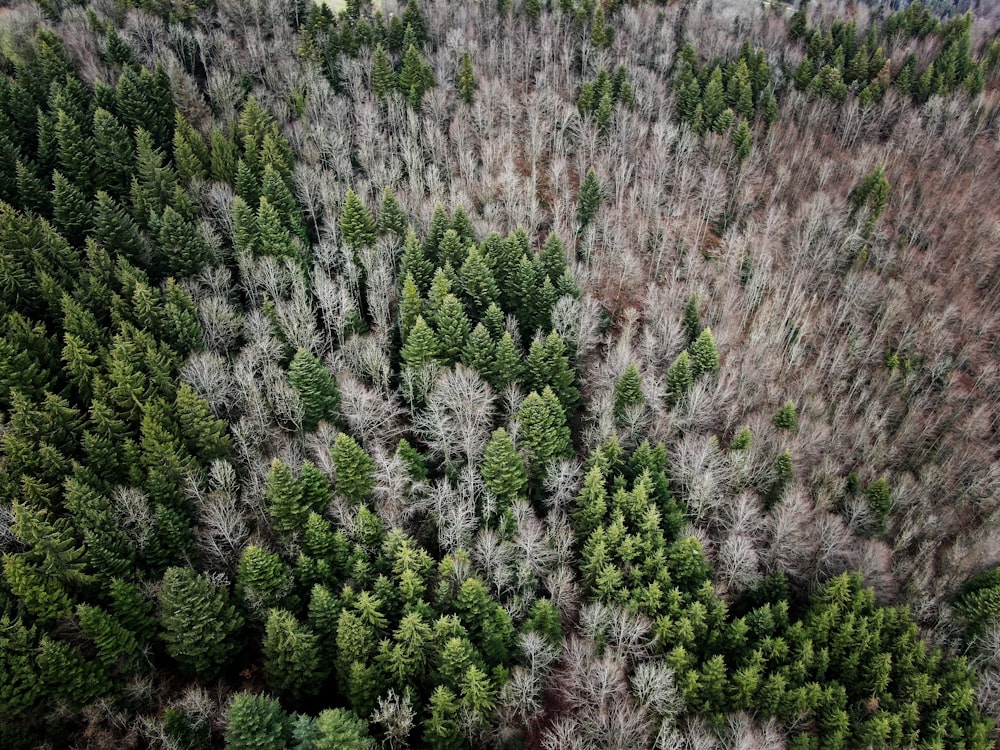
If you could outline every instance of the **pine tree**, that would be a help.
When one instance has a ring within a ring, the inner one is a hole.
[[[182,182],[186,184],[193,178],[206,179],[208,175],[208,169],[210,161],[209,152],[200,134],[186,121],[181,113],[177,111],[175,118],[173,140],[173,156],[178,175]]]
[[[434,272],[434,264],[425,257],[425,249],[418,239],[411,226],[407,230],[400,267],[400,277],[404,278],[408,275],[412,276],[419,292],[422,296],[429,291]]]
[[[273,607],[280,606],[291,589],[290,572],[277,554],[268,551],[256,545],[251,544],[244,549],[236,572],[236,592],[251,612],[262,613]]]
[[[457,697],[449,688],[442,686],[438,686],[431,695],[429,703],[429,716],[424,727],[424,744],[431,750],[461,750],[466,747],[465,738],[460,726],[460,705]]]
[[[449,293],[445,295],[435,314],[435,324],[439,346],[438,355],[443,364],[448,365],[453,364],[459,360],[469,335],[469,324],[462,304],[454,294]]]
[[[225,735],[226,747],[232,750],[285,750],[290,746],[292,725],[290,719],[282,710],[278,700],[265,696],[241,692],[233,696],[228,709],[228,720]]]
[[[789,431],[795,431],[798,426],[798,420],[797,411],[794,402],[789,400],[777,411],[772,419],[772,423],[779,429]]]
[[[645,403],[642,391],[642,380],[635,363],[630,363],[623,374],[615,383],[613,398],[613,409],[616,420],[620,422],[630,410]]]
[[[339,405],[339,394],[336,383],[326,367],[306,349],[299,348],[292,360],[289,370],[289,383],[298,396],[303,408],[303,428],[306,432],[315,430],[320,421],[333,419]]]
[[[335,468],[334,482],[338,492],[354,504],[362,503],[367,499],[375,485],[375,464],[369,456],[352,437],[344,433],[339,433],[331,450],[331,455]]]
[[[482,323],[478,323],[469,336],[461,355],[461,362],[468,367],[476,370],[485,379],[493,385],[492,378],[492,371],[495,361],[496,347],[488,331]]]
[[[698,336],[691,348],[691,354],[692,374],[696,377],[702,374],[717,374],[719,367],[719,359],[713,335],[710,327],[706,327]]]
[[[316,718],[313,724],[314,733],[311,739],[310,750],[373,750],[374,742],[369,734],[368,724],[350,711],[340,708],[323,710]]]
[[[212,583],[207,577],[200,575],[190,568],[170,567],[164,574],[158,597],[159,621],[162,629],[160,635],[168,653],[183,669],[208,678],[214,677],[241,648],[240,635],[243,625],[243,619],[239,612],[230,602],[228,592]]]
[[[307,517],[307,510],[303,505],[302,489],[289,467],[279,460],[273,459],[267,478],[266,485],[266,495],[269,513],[273,519],[275,530],[285,537],[301,530]]]
[[[498,428],[492,435],[486,446],[480,469],[486,490],[496,501],[496,519],[486,519],[488,523],[496,524],[517,498],[521,496],[527,484],[527,475],[524,463],[504,428]]]
[[[377,228],[375,222],[368,213],[360,199],[354,191],[349,189],[346,194],[344,204],[339,221],[340,230],[348,246],[357,251],[363,248],[372,246],[377,238]]]
[[[473,104],[478,86],[475,77],[472,64],[471,56],[469,52],[465,52],[461,59],[457,85],[460,99],[467,105]]]
[[[376,48],[373,57],[371,76],[373,93],[380,98],[384,99],[397,90],[397,82],[395,73],[388,55],[380,43]]]
[[[290,611],[272,608],[268,614],[263,642],[264,666],[269,682],[277,691],[294,699],[307,695],[314,695],[321,689],[329,670],[324,661],[318,637],[309,627],[298,622]]]
[[[690,356],[684,349],[675,361],[668,372],[666,378],[666,391],[668,404],[672,407],[677,405],[686,395],[694,383],[694,373]]]
[[[392,189],[386,186],[383,191],[383,198],[380,206],[378,223],[380,234],[391,233],[403,238],[407,230],[407,220]]]
[[[424,321],[423,317],[418,315],[406,338],[405,343],[400,352],[403,361],[407,367],[420,369],[423,365],[436,362],[440,354],[440,344],[435,333]]]
[[[508,385],[518,382],[523,371],[521,354],[510,332],[505,331],[496,346],[496,357],[489,381],[498,392],[502,392]]]
[[[158,256],[162,258],[160,265],[174,269],[177,274],[183,276],[192,276],[212,260],[212,250],[201,236],[197,228],[172,207],[168,205],[164,210],[161,218],[158,239]]]
[[[71,244],[78,246],[82,245],[86,234],[92,230],[92,211],[90,203],[84,194],[71,182],[64,177],[60,172],[56,171],[53,175],[53,183],[52,200],[54,225]]]
[[[105,248],[114,251],[136,266],[144,265],[148,254],[138,227],[129,214],[106,192],[98,190],[97,197],[94,236]]]
[[[552,460],[564,457],[570,448],[570,438],[563,408],[551,388],[546,387],[541,395],[534,391],[526,397],[519,408],[517,416],[520,427],[519,435],[520,443],[527,453],[529,466],[529,475],[536,480],[542,480],[545,468]]]
[[[581,230],[590,224],[604,199],[603,189],[593,168],[590,168],[581,186],[578,199],[577,218]]]
[[[737,128],[733,132],[731,139],[731,143],[735,159],[739,162],[745,161],[751,152],[753,141],[751,133],[746,120],[742,120]]]
[[[429,64],[422,56],[417,46],[410,44],[404,52],[402,66],[398,79],[399,87],[413,109],[419,110],[423,95],[427,90],[435,85],[433,72]]]
[[[459,271],[459,280],[465,305],[472,320],[477,320],[483,315],[490,305],[497,301],[499,297],[499,292],[491,269],[477,246],[473,245],[469,249]]]

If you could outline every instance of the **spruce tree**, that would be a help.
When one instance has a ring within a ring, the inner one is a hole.
[[[292,734],[292,724],[290,719],[283,711],[277,700],[266,696],[241,692],[233,696],[228,709],[227,727],[225,734],[226,747],[230,750],[286,750],[290,745]]]
[[[691,354],[692,374],[696,377],[702,374],[717,374],[719,367],[719,359],[713,335],[710,327],[705,327],[691,346]]]
[[[477,246],[473,245],[469,249],[459,271],[459,280],[465,305],[472,319],[477,320],[482,316],[491,304],[498,300],[499,294],[495,279],[489,265]]]
[[[185,670],[211,679],[228,664],[231,658],[241,648],[240,635],[244,619],[230,601],[229,593],[190,568],[170,567],[164,574],[158,597],[159,621],[162,629],[160,635],[168,654]]]
[[[694,372],[690,355],[684,349],[675,361],[666,375],[666,392],[668,405],[675,406],[684,398],[694,383]]]
[[[302,489],[289,467],[278,459],[273,459],[266,481],[266,498],[268,502],[268,509],[273,521],[275,529],[280,535],[287,536],[301,531],[307,516],[307,510],[303,505]]]
[[[462,304],[454,294],[447,293],[435,315],[435,325],[439,347],[438,354],[443,364],[448,365],[453,364],[459,360],[469,335],[469,324]]]
[[[292,360],[289,370],[289,383],[299,397],[303,410],[303,430],[314,431],[321,420],[333,420],[339,405],[339,394],[336,383],[326,366],[306,349],[299,348]]]
[[[620,378],[616,381],[613,396],[613,411],[617,421],[621,422],[630,410],[644,403],[641,377],[635,364],[630,363]]]
[[[459,97],[465,104],[469,105],[473,104],[478,87],[473,70],[471,56],[469,52],[465,52],[461,59],[457,85]]]
[[[422,316],[418,315],[406,338],[405,344],[400,351],[401,358],[407,367],[419,369],[423,365],[436,362],[440,354],[440,344],[436,334],[425,322]]]
[[[344,433],[339,433],[331,450],[331,457],[334,463],[334,481],[337,491],[344,497],[356,505],[367,499],[375,485],[375,465],[370,457],[353,438]]]
[[[385,186],[379,212],[378,225],[381,234],[391,233],[403,238],[407,229],[407,221],[394,192],[390,187]]]
[[[264,668],[270,685],[283,694],[295,699],[319,693],[330,670],[322,656],[321,644],[317,636],[308,626],[298,622],[290,611],[279,609],[271,609],[268,614],[263,642]]]
[[[384,99],[397,90],[396,76],[388,55],[380,43],[376,48],[373,57],[371,76],[373,93],[380,98]]]
[[[510,332],[505,331],[496,346],[496,357],[489,380],[497,391],[501,392],[511,384],[519,382],[523,369],[521,354]]]
[[[291,589],[291,580],[289,571],[278,555],[251,543],[244,549],[236,573],[236,592],[250,611],[256,613],[264,613],[270,608],[280,606]]]
[[[590,224],[604,199],[603,189],[593,168],[590,168],[581,186],[578,199],[577,218],[581,230]]]
[[[354,191],[349,189],[346,194],[344,204],[339,221],[340,230],[346,243],[355,251],[373,245],[377,237],[377,226]]]
[[[499,514],[507,508],[520,496],[527,483],[527,476],[524,463],[504,428],[498,428],[492,435],[486,446],[480,470],[483,477],[485,489],[497,500]]]

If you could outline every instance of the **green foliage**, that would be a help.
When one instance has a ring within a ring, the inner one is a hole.
[[[211,679],[226,667],[230,660],[241,648],[240,637],[244,620],[232,603],[227,590],[216,585],[208,578],[189,568],[170,567],[164,573],[158,597],[158,616],[161,629],[160,636],[168,653],[182,669]]]
[[[330,452],[334,465],[334,482],[337,492],[352,503],[362,503],[367,499],[375,485],[375,465],[371,458],[353,438],[344,433],[339,433]]]
[[[581,230],[587,227],[592,221],[604,199],[603,189],[593,168],[589,169],[581,186],[578,198],[577,213],[577,219]]]
[[[690,349],[692,377],[697,377],[702,374],[715,375],[719,370],[719,358],[711,328],[706,326],[695,340]]]
[[[616,421],[621,423],[629,411],[644,404],[644,397],[642,391],[642,382],[641,377],[635,364],[631,362],[615,384],[613,398],[613,408]]]
[[[262,613],[271,608],[279,606],[291,590],[291,582],[289,572],[279,556],[256,545],[249,545],[244,550],[237,568],[236,577],[236,592],[251,612]]]
[[[323,363],[304,348],[298,348],[289,368],[289,383],[299,397],[303,410],[303,429],[307,431],[315,430],[321,420],[331,420],[335,416],[339,403],[339,394],[335,380]]]
[[[465,52],[461,59],[457,85],[459,96],[465,104],[470,105],[474,102],[476,92],[478,88],[473,69],[471,56],[469,52]]]
[[[291,612],[280,609],[271,609],[268,614],[263,642],[264,664],[269,683],[277,692],[295,698],[318,693],[322,687],[329,668],[322,656],[321,644],[318,636],[308,626],[298,622]]]
[[[234,695],[229,705],[227,726],[225,734],[226,746],[229,750],[284,750],[290,746],[292,726],[290,719],[282,710],[277,700],[266,696],[241,692]]]
[[[776,412],[772,419],[772,423],[779,429],[787,431],[795,431],[798,427],[798,418],[796,406],[793,401],[789,400]]]
[[[345,241],[352,249],[356,251],[373,245],[377,237],[377,225],[367,211],[357,194],[352,190],[348,190],[339,220],[339,227]]]

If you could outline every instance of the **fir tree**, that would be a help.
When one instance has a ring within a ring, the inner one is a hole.
[[[719,368],[719,359],[713,335],[710,327],[705,327],[698,336],[691,347],[691,356],[692,372],[695,377],[705,373],[713,375],[717,373]]]
[[[380,234],[391,233],[403,238],[407,230],[407,224],[406,217],[400,206],[393,190],[387,186],[383,190],[382,202],[380,206],[378,223]]]
[[[357,443],[354,439],[344,433],[339,433],[330,454],[335,466],[334,482],[337,490],[343,497],[356,504],[361,503],[367,499],[375,485],[374,473],[375,465],[371,458]]]
[[[377,237],[377,228],[375,222],[368,213],[360,199],[354,191],[349,189],[346,195],[344,204],[339,221],[340,230],[346,243],[355,251],[373,245]]]
[[[694,373],[690,356],[684,349],[675,361],[668,372],[666,378],[666,391],[668,404],[672,407],[677,405],[686,395],[694,383]]]
[[[499,428],[492,435],[486,446],[480,469],[486,490],[496,501],[496,515],[501,518],[505,512],[522,493],[527,484],[527,475],[524,463],[506,432],[503,428]]]
[[[381,44],[376,47],[373,58],[371,77],[373,93],[380,98],[384,99],[397,89],[396,76],[389,58]]]
[[[226,747],[232,750],[284,750],[290,746],[292,725],[290,719],[282,710],[278,700],[265,696],[241,692],[233,696],[228,709],[228,719],[225,735]]]
[[[287,536],[301,530],[307,515],[307,510],[303,505],[302,489],[292,473],[290,468],[278,459],[273,459],[267,478],[266,485],[266,494],[269,512],[273,520],[275,529],[278,533]]]
[[[590,168],[581,186],[578,199],[577,218],[581,230],[587,227],[592,221],[604,199],[603,189],[593,168]]]
[[[303,408],[303,430],[314,431],[321,420],[330,420],[335,416],[339,403],[339,394],[336,383],[326,367],[306,349],[299,348],[292,360],[289,370],[289,383],[298,395]]]
[[[418,369],[426,364],[436,362],[440,354],[440,343],[435,333],[424,321],[423,317],[418,315],[406,338],[405,343],[400,352],[403,361],[407,367]]]
[[[268,614],[263,642],[264,666],[269,682],[277,691],[293,698],[316,694],[321,688],[329,670],[323,658],[319,638],[309,627],[298,622],[291,612],[280,609],[271,609]]]
[[[279,556],[256,545],[251,544],[245,548],[237,568],[236,581],[236,591],[251,612],[263,613],[270,608],[280,606],[291,589],[291,581],[289,572]]]
[[[459,360],[469,335],[469,324],[462,304],[455,295],[448,293],[444,297],[435,315],[435,325],[439,347],[438,354],[443,364],[450,365]]]
[[[473,70],[471,56],[469,52],[465,52],[461,59],[457,85],[460,99],[467,105],[473,104],[478,87]]]
[[[644,403],[644,399],[642,391],[642,380],[637,368],[634,363],[630,363],[620,378],[616,381],[613,396],[613,408],[616,419],[620,422],[630,410]]]
[[[228,592],[212,583],[207,577],[200,575],[190,568],[171,567],[165,571],[158,597],[159,620],[162,629],[160,635],[168,653],[183,669],[208,678],[214,677],[240,649],[240,635],[243,625],[243,619],[238,610],[230,603]]]

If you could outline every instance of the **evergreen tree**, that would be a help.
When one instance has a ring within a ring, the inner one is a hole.
[[[287,536],[302,530],[308,511],[304,506],[302,488],[292,473],[290,468],[278,459],[273,459],[266,482],[266,496],[269,512],[273,520],[275,529],[279,534]]]
[[[281,609],[271,609],[267,619],[263,644],[265,670],[270,684],[278,691],[293,698],[315,694],[321,689],[329,669],[324,662],[318,637],[309,627],[298,622],[292,613]]]
[[[53,218],[56,227],[67,240],[74,245],[82,245],[85,235],[92,230],[92,210],[89,202],[85,195],[71,182],[57,171],[53,173],[54,188],[52,194]]]
[[[418,239],[411,226],[407,230],[400,267],[400,277],[404,278],[408,275],[412,276],[419,292],[422,296],[429,291],[434,272],[434,264],[425,257],[425,249]]]
[[[339,403],[339,394],[336,383],[326,367],[306,349],[299,348],[292,360],[289,370],[289,383],[298,395],[303,408],[303,430],[314,431],[321,420],[330,420],[335,416]]]
[[[666,378],[666,391],[668,404],[672,407],[677,405],[686,395],[694,383],[694,373],[690,356],[684,349],[675,361],[668,372]]]
[[[603,189],[593,168],[589,169],[581,186],[578,199],[577,218],[581,230],[590,224],[604,199]]]
[[[403,238],[407,230],[407,220],[392,189],[386,186],[383,191],[383,196],[379,212],[378,224],[380,233],[391,233]]]
[[[518,382],[523,371],[521,354],[512,336],[508,331],[504,332],[497,344],[495,362],[491,373],[490,382],[498,392],[503,392],[510,384]]]
[[[440,352],[440,344],[435,333],[424,321],[423,317],[418,315],[406,338],[405,343],[400,352],[403,361],[408,368],[419,368],[426,364],[436,362]]]
[[[424,728],[424,744],[432,750],[461,750],[467,746],[460,724],[460,705],[457,696],[445,686],[438,686],[431,695],[429,705],[430,713]]]
[[[398,79],[399,88],[413,109],[419,110],[423,94],[436,83],[429,63],[425,60],[416,45],[411,44],[405,49],[402,65]]]
[[[476,320],[482,316],[491,304],[497,301],[499,297],[499,292],[491,269],[477,246],[473,245],[469,249],[459,271],[459,280],[463,298],[471,319]]]
[[[524,463],[504,428],[498,428],[492,435],[486,446],[480,470],[484,481],[484,487],[496,503],[496,514],[499,520],[522,493],[527,485],[527,475]],[[486,519],[488,523],[495,523],[494,519]]]
[[[244,621],[239,612],[230,602],[228,592],[212,583],[207,577],[200,575],[190,568],[170,567],[164,574],[158,597],[159,622],[162,629],[160,634],[169,655],[185,670],[211,679],[229,663],[230,658],[241,649],[240,636]]]
[[[340,230],[348,246],[357,251],[364,247],[372,246],[377,238],[377,228],[375,222],[368,213],[360,199],[354,191],[349,189],[346,195],[344,204],[339,221]]]
[[[113,250],[135,265],[144,265],[148,254],[138,227],[129,214],[106,192],[99,190],[97,194],[94,236],[105,248]]]
[[[469,324],[462,304],[454,294],[448,293],[444,297],[435,315],[435,323],[439,347],[438,354],[443,364],[449,365],[453,364],[459,360],[469,335]]]
[[[266,696],[242,692],[234,695],[229,705],[227,726],[225,734],[226,746],[229,750],[285,750],[290,746],[292,725],[290,719],[282,710],[277,700]]]
[[[55,126],[58,164],[61,171],[87,199],[93,194],[94,180],[94,163],[93,158],[94,144],[90,136],[83,132],[79,119],[61,109],[56,113]]]
[[[719,370],[719,359],[713,335],[710,327],[706,327],[698,336],[691,348],[691,356],[692,372],[695,377],[705,373],[714,375]]]
[[[291,579],[288,569],[277,554],[268,551],[256,545],[251,544],[244,549],[236,572],[236,592],[251,612],[263,613],[271,608],[280,606],[291,589]]]
[[[632,409],[643,404],[644,400],[641,377],[635,364],[631,362],[623,374],[615,383],[613,398],[613,409],[616,420],[620,423],[627,413]]]
[[[742,120],[736,130],[734,130],[731,139],[731,143],[735,159],[739,162],[745,161],[751,152],[753,141],[751,133],[746,120]]]
[[[355,504],[361,503],[367,499],[375,485],[375,464],[369,456],[352,437],[344,433],[339,433],[331,450],[331,455],[335,468],[334,482],[337,490],[342,496]]]
[[[384,99],[397,89],[396,76],[389,58],[381,44],[376,47],[373,58],[371,77],[373,93],[380,98]]]
[[[457,85],[460,99],[467,105],[473,104],[478,86],[475,77],[472,64],[471,56],[469,52],[465,52],[461,59]]]
[[[313,724],[313,733],[309,750],[373,750],[375,746],[369,732],[367,723],[351,712],[341,708],[324,710],[316,718]]]
[[[164,210],[159,225],[159,255],[162,259],[160,265],[174,269],[180,276],[193,276],[212,259],[212,251],[195,226],[168,204]]]
[[[795,431],[798,426],[797,410],[793,401],[789,400],[777,411],[772,419],[773,424],[779,429],[789,431]]]
[[[520,442],[527,454],[530,468],[529,473],[533,479],[539,480],[543,479],[545,467],[553,460],[564,457],[570,448],[570,437],[562,406],[551,389],[546,387],[540,396],[535,390],[525,398],[518,411],[517,417],[520,425],[519,436]]]
[[[496,347],[486,328],[482,323],[478,323],[469,336],[461,355],[461,360],[463,364],[479,372],[482,377],[495,386],[492,380],[492,371],[495,361]]]

